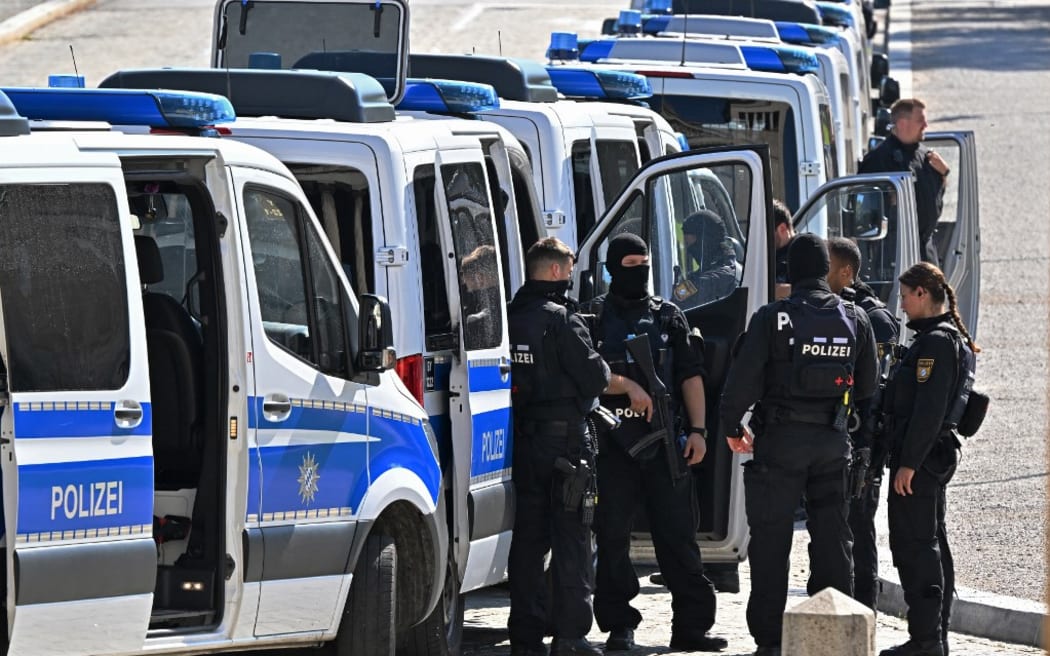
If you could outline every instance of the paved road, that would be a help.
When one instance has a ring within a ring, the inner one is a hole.
[[[1047,473],[1047,291],[1050,286],[1050,178],[1045,160],[1050,140],[1050,0],[932,0],[914,4],[912,38],[915,93],[928,101],[932,129],[975,129],[980,157],[983,262],[980,379],[994,401],[983,432],[966,443],[960,470],[950,489],[950,525],[961,585],[1041,600],[1046,582],[1044,559]],[[100,0],[94,8],[46,27],[25,41],[0,49],[0,81],[10,85],[42,83],[49,73],[70,71],[69,44],[75,47],[79,69],[91,86],[119,67],[207,64],[210,45],[211,0],[173,0],[145,5],[140,0]],[[502,53],[535,58],[542,56],[550,30],[579,30],[582,36],[596,36],[602,17],[614,15],[622,3],[590,1],[567,3],[539,0],[516,2],[446,2],[413,0],[412,43],[418,51]]]

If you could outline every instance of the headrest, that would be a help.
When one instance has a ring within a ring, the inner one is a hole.
[[[151,236],[135,236],[134,240],[141,281],[145,286],[161,282],[164,278],[163,265],[158,245]]]

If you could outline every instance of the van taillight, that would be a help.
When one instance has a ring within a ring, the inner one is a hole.
[[[425,402],[423,398],[424,390],[424,360],[421,354],[398,358],[395,368],[398,375],[409,390],[421,405]]]

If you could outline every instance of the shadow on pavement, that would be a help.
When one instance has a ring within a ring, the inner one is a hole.
[[[1050,4],[1040,6],[990,7],[986,6],[938,7],[922,10],[919,4],[913,9],[910,38],[912,45],[912,65],[915,70],[950,69],[967,68],[998,71],[1033,71],[1050,69]],[[981,26],[998,24],[1009,22],[1010,26],[987,29]]]

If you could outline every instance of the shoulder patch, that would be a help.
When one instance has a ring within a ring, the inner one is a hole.
[[[916,378],[917,382],[922,383],[926,382],[932,373],[935,361],[933,358],[923,358],[918,360],[916,371]]]

